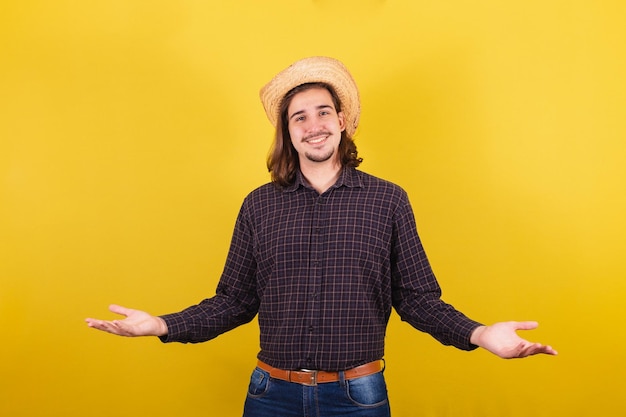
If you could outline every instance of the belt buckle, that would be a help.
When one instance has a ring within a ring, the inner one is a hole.
[[[317,379],[318,371],[316,370],[303,370],[301,371],[305,372],[310,379],[305,381],[301,381],[301,384],[307,386],[317,386],[318,384]]]

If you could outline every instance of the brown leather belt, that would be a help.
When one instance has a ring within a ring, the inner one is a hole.
[[[321,371],[311,370],[285,370],[273,367],[259,360],[257,366],[261,369],[267,371],[271,377],[282,380],[309,386],[314,386],[320,383],[336,382],[340,380],[340,372]],[[382,371],[384,368],[382,360],[378,360],[344,371],[344,379],[348,380],[373,374]]]

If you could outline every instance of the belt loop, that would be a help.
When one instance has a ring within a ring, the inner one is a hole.
[[[385,358],[381,358],[382,362],[383,362],[383,366],[381,371],[383,374],[386,368],[386,362]]]
[[[341,387],[345,387],[346,385],[345,372],[343,371],[339,371],[338,373],[340,385]]]

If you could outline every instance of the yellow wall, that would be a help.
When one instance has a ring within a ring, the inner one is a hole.
[[[87,329],[83,317],[112,317],[105,308],[113,302],[158,313],[176,311],[212,294],[222,268],[238,207],[247,192],[269,179],[263,163],[273,133],[258,100],[258,89],[278,71],[297,58],[317,54],[339,57],[350,67],[361,88],[363,112],[357,140],[366,171],[401,184],[410,194],[423,240],[448,301],[481,322],[535,318],[542,326],[527,337],[555,345],[561,355],[505,362],[482,351],[467,353],[443,346],[393,317],[387,340],[388,383],[395,416],[623,416],[624,346],[626,167],[625,3],[621,1],[438,1],[408,0],[216,2],[190,1],[19,1],[3,1],[0,11],[0,416],[44,416],[239,415],[257,348],[257,326],[247,325],[202,346],[164,345],[153,339],[122,339]]]

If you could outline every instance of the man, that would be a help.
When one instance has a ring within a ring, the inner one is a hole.
[[[361,162],[352,138],[359,121],[360,107],[357,85],[345,67],[336,60],[321,56],[300,60],[284,70],[261,90],[261,101],[277,132],[267,164],[273,181],[247,195],[237,219],[228,257],[215,296],[178,313],[156,317],[141,311],[111,305],[111,311],[127,316],[122,320],[106,321],[87,318],[90,327],[125,336],[159,336],[163,342],[203,342],[251,320],[258,314],[261,347],[244,408],[244,416],[333,416],[345,414],[364,416],[390,416],[390,412],[383,373],[384,335],[392,307],[415,328],[425,331],[444,344],[470,351],[480,346],[505,359],[540,354],[557,354],[550,346],[528,342],[517,335],[516,330],[536,328],[536,322],[508,322],[485,326],[472,320],[440,299],[441,291],[428,262],[417,233],[412,210],[405,192],[399,187],[355,169]]]

